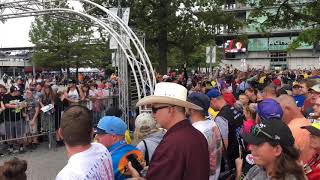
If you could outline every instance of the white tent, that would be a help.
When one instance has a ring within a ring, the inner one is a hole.
[[[96,68],[80,68],[79,67],[78,72],[83,73],[96,73],[100,72],[100,70]],[[74,72],[76,72],[76,68],[70,68],[70,72],[76,73]]]

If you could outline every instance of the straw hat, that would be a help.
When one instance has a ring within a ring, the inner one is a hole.
[[[175,83],[167,82],[163,82],[156,84],[154,94],[155,95],[147,96],[143,98],[137,102],[136,106],[140,106],[152,104],[169,104],[192,109],[201,110],[202,110],[202,108],[194,104],[187,101],[187,89],[183,86]]]

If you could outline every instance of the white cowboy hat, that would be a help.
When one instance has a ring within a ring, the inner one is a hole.
[[[190,108],[191,109],[202,110],[202,108],[194,104],[187,101],[187,89],[183,86],[175,83],[167,82],[163,82],[156,84],[154,94],[155,95],[147,96],[143,98],[137,102],[136,106],[140,106],[152,104],[170,104],[182,107]]]

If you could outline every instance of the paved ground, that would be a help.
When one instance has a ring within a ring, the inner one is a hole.
[[[48,147],[46,143],[44,143],[32,152],[27,152],[23,154],[16,154],[9,156],[0,157],[0,165],[1,165],[6,161],[12,158],[13,157],[18,157],[18,158],[26,160],[28,163],[28,167],[27,172],[28,180],[54,180],[57,174],[64,166],[67,162],[66,152],[64,147],[61,147],[52,149],[48,149]]]

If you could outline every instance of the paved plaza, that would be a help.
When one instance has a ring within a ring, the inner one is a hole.
[[[6,161],[14,157],[18,157],[19,159],[23,159],[27,161],[28,162],[28,166],[27,173],[28,180],[54,180],[57,174],[64,166],[67,162],[65,147],[54,148],[52,149],[48,149],[47,143],[42,143],[37,149],[31,152],[29,151],[23,154],[15,154],[8,156],[0,157],[0,163],[1,165]]]

